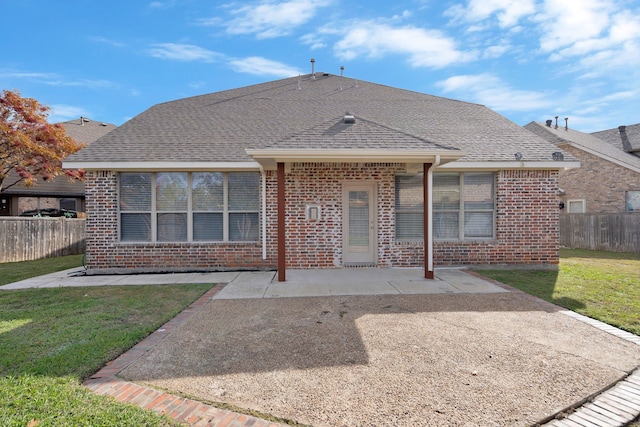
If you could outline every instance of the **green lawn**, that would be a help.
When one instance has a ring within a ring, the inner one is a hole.
[[[82,381],[108,362],[131,347],[178,313],[210,288],[211,284],[195,285],[65,288],[0,291],[0,426],[74,426],[78,425],[105,426],[137,425],[144,426],[176,426],[175,422],[152,412],[117,402],[110,398],[93,394],[81,385]],[[486,270],[481,273],[557,304],[640,335],[640,255],[576,250],[562,250],[559,271]],[[59,270],[81,266],[81,255],[17,263],[0,264],[0,285]]]
[[[558,271],[481,270],[481,274],[517,288],[523,291],[587,316],[615,326],[640,336],[640,254],[620,253],[570,249],[562,249],[560,253],[560,262]]]
[[[0,426],[25,426],[29,424],[41,426],[176,426],[176,422],[133,406],[119,403],[108,397],[96,395],[82,386],[82,381],[173,317],[210,288],[211,284],[179,285],[34,289],[10,291],[0,291]],[[57,259],[31,261],[23,263],[0,264],[0,283],[9,283],[16,277],[14,267],[20,266],[20,279],[80,265],[78,257],[64,257]]]

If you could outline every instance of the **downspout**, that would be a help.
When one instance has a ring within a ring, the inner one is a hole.
[[[424,207],[428,210],[428,241],[424,243],[426,244],[425,251],[428,247],[428,260],[427,258],[428,271],[434,272],[433,249],[433,220],[432,199],[433,191],[432,193],[433,185],[433,172],[439,165],[441,161],[440,155],[435,155],[435,161],[432,165],[428,170],[428,191],[429,197],[427,205],[429,205]]]
[[[267,231],[266,224],[267,221],[266,216],[266,211],[267,207],[266,200],[266,173],[263,166],[260,164],[260,169],[262,185],[261,191],[262,203],[261,210],[262,208],[262,259],[264,262],[267,258],[266,229]]]

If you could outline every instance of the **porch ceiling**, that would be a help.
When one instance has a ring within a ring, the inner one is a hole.
[[[434,163],[443,164],[458,160],[466,153],[456,150],[399,150],[377,149],[340,149],[334,150],[312,149],[271,149],[246,149],[247,154],[251,156],[267,170],[272,170],[276,168],[277,163],[307,162],[314,163],[357,163],[361,162],[376,163]]]

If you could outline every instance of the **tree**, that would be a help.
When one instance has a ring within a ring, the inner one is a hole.
[[[67,135],[64,127],[60,124],[49,124],[47,120],[50,108],[42,105],[36,100],[31,98],[24,98],[16,91],[3,90],[0,99],[0,191],[11,187],[22,182],[27,186],[36,185],[39,177],[45,180],[52,179],[59,175],[64,174],[72,180],[83,180],[85,171],[79,170],[62,170],[62,160],[69,155],[79,150],[82,146]],[[10,172],[14,172],[11,176],[16,178],[4,186],[5,179],[9,176]]]

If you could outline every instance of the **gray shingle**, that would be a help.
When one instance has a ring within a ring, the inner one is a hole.
[[[557,148],[484,106],[337,76],[320,74],[314,81],[310,75],[274,81],[155,105],[67,160],[75,162],[125,162],[131,160],[178,162],[213,161],[251,161],[244,150],[293,144],[310,143],[310,133],[323,132],[347,112],[366,120],[368,125],[352,129],[351,133],[335,134],[330,138],[316,136],[312,144],[365,144],[369,147],[386,147],[393,144],[461,150],[466,154],[461,161],[511,161],[515,152],[521,152],[525,161],[550,161]]]

